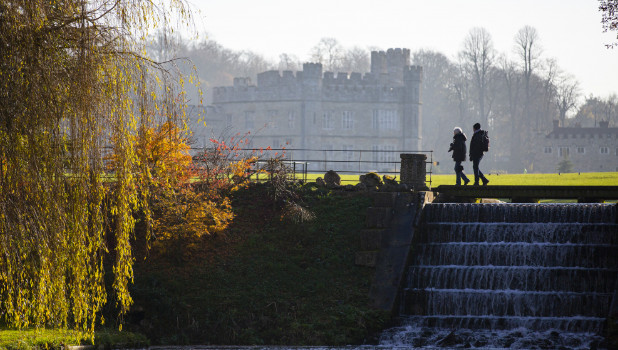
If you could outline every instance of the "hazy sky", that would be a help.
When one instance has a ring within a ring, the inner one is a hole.
[[[188,0],[200,11],[196,15],[198,30],[225,47],[236,50],[251,50],[277,62],[280,53],[294,54],[304,62],[308,60],[310,49],[324,37],[334,37],[346,48],[354,46],[387,48],[432,49],[443,53],[453,60],[462,47],[463,39],[472,27],[484,27],[491,34],[497,51],[513,57],[514,36],[521,27],[529,25],[537,29],[543,50],[541,58],[555,58],[562,69],[574,75],[580,83],[585,95],[593,94],[605,97],[611,93],[618,93],[618,49],[606,49],[603,44],[616,41],[616,33],[602,33],[597,0],[350,0],[315,0],[307,1],[285,0]]]

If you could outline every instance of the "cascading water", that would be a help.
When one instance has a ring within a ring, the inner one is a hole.
[[[445,347],[492,348],[587,349],[604,346],[603,333],[618,274],[618,231],[616,205],[604,204],[427,204],[424,209],[413,252],[415,258],[408,270],[407,286],[403,292],[401,313],[404,325],[385,332],[381,340],[381,346],[428,348]]]

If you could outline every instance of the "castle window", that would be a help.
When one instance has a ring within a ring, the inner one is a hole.
[[[248,129],[252,129],[254,128],[255,120],[255,112],[251,111],[246,111],[244,112],[245,118],[245,128]]]
[[[567,147],[561,147],[559,152],[561,157],[565,157],[569,156],[569,148]]]
[[[289,138],[285,140],[285,146],[287,147],[292,145],[292,139],[289,139]]]
[[[600,147],[599,152],[600,150],[600,154],[609,154],[609,147]]]
[[[343,145],[343,160],[347,162],[345,163],[344,164],[344,168],[347,169],[353,169],[355,164],[352,162],[354,159],[354,149],[353,145]]]
[[[377,171],[378,163],[378,159],[379,145],[373,145],[372,148],[372,156],[373,166]]]
[[[584,154],[585,152],[585,147],[577,147],[577,153],[580,154]]]
[[[397,154],[394,152],[395,148],[393,145],[375,145],[372,147],[373,153],[373,163],[376,168],[381,170],[390,169],[394,166],[393,162],[396,162],[396,158]]]
[[[280,149],[281,147],[280,140],[278,138],[274,138],[272,142],[272,148],[275,149]]]
[[[273,129],[277,129],[278,126],[277,125],[278,111],[276,110],[272,110],[268,111],[268,123],[269,127]]]
[[[323,113],[322,124],[322,129],[326,130],[330,130],[333,129],[334,124],[333,121],[332,113],[328,111],[326,111]]]
[[[395,148],[393,145],[383,145],[382,148],[381,157],[380,157],[382,161],[387,162],[394,162],[396,161],[396,157]],[[390,168],[391,167],[390,163],[389,165],[385,165]]]
[[[544,147],[544,153],[547,154],[551,154],[552,152],[552,148],[550,147]]]
[[[395,130],[399,127],[397,111],[389,109],[390,110],[374,110],[373,113],[372,125],[374,129],[385,130]]]
[[[342,129],[353,130],[354,128],[354,119],[353,112],[351,111],[343,111],[342,114]]]
[[[288,128],[293,129],[295,126],[296,113],[294,111],[290,111],[289,113],[288,111]]]
[[[228,127],[232,125],[232,114],[227,114],[226,117],[226,122]]]

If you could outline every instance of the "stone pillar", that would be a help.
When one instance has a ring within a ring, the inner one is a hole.
[[[400,176],[400,182],[406,184],[412,185],[415,191],[429,190],[425,183],[426,179],[426,162],[427,156],[424,154],[400,154],[401,159]]]

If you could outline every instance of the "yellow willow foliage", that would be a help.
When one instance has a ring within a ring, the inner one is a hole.
[[[65,0],[0,0],[0,322],[14,327],[39,326],[71,327],[93,334],[100,310],[108,299],[103,280],[103,255],[109,252],[114,258],[114,298],[122,316],[133,303],[127,288],[133,277],[130,239],[134,228],[136,210],[142,210],[149,221],[147,185],[151,178],[143,156],[136,151],[136,139],[140,129],[153,123],[149,117],[154,109],[161,108],[173,87],[161,87],[158,91],[165,91],[162,101],[152,102],[153,91],[144,84],[153,71],[161,76],[158,64],[142,58],[143,40],[156,25],[166,27],[171,19],[185,18],[189,15],[182,1],[101,0],[97,1]],[[110,147],[117,158],[112,174],[104,175],[103,151]],[[105,237],[107,231],[114,238],[112,246]]]
[[[209,193],[196,191],[190,187],[185,187],[178,191],[161,191],[157,197],[157,203],[154,207],[155,217],[153,226],[157,239],[162,241],[169,240],[180,240],[196,238],[221,232],[232,222],[234,216],[229,198],[216,196],[216,201]]]

